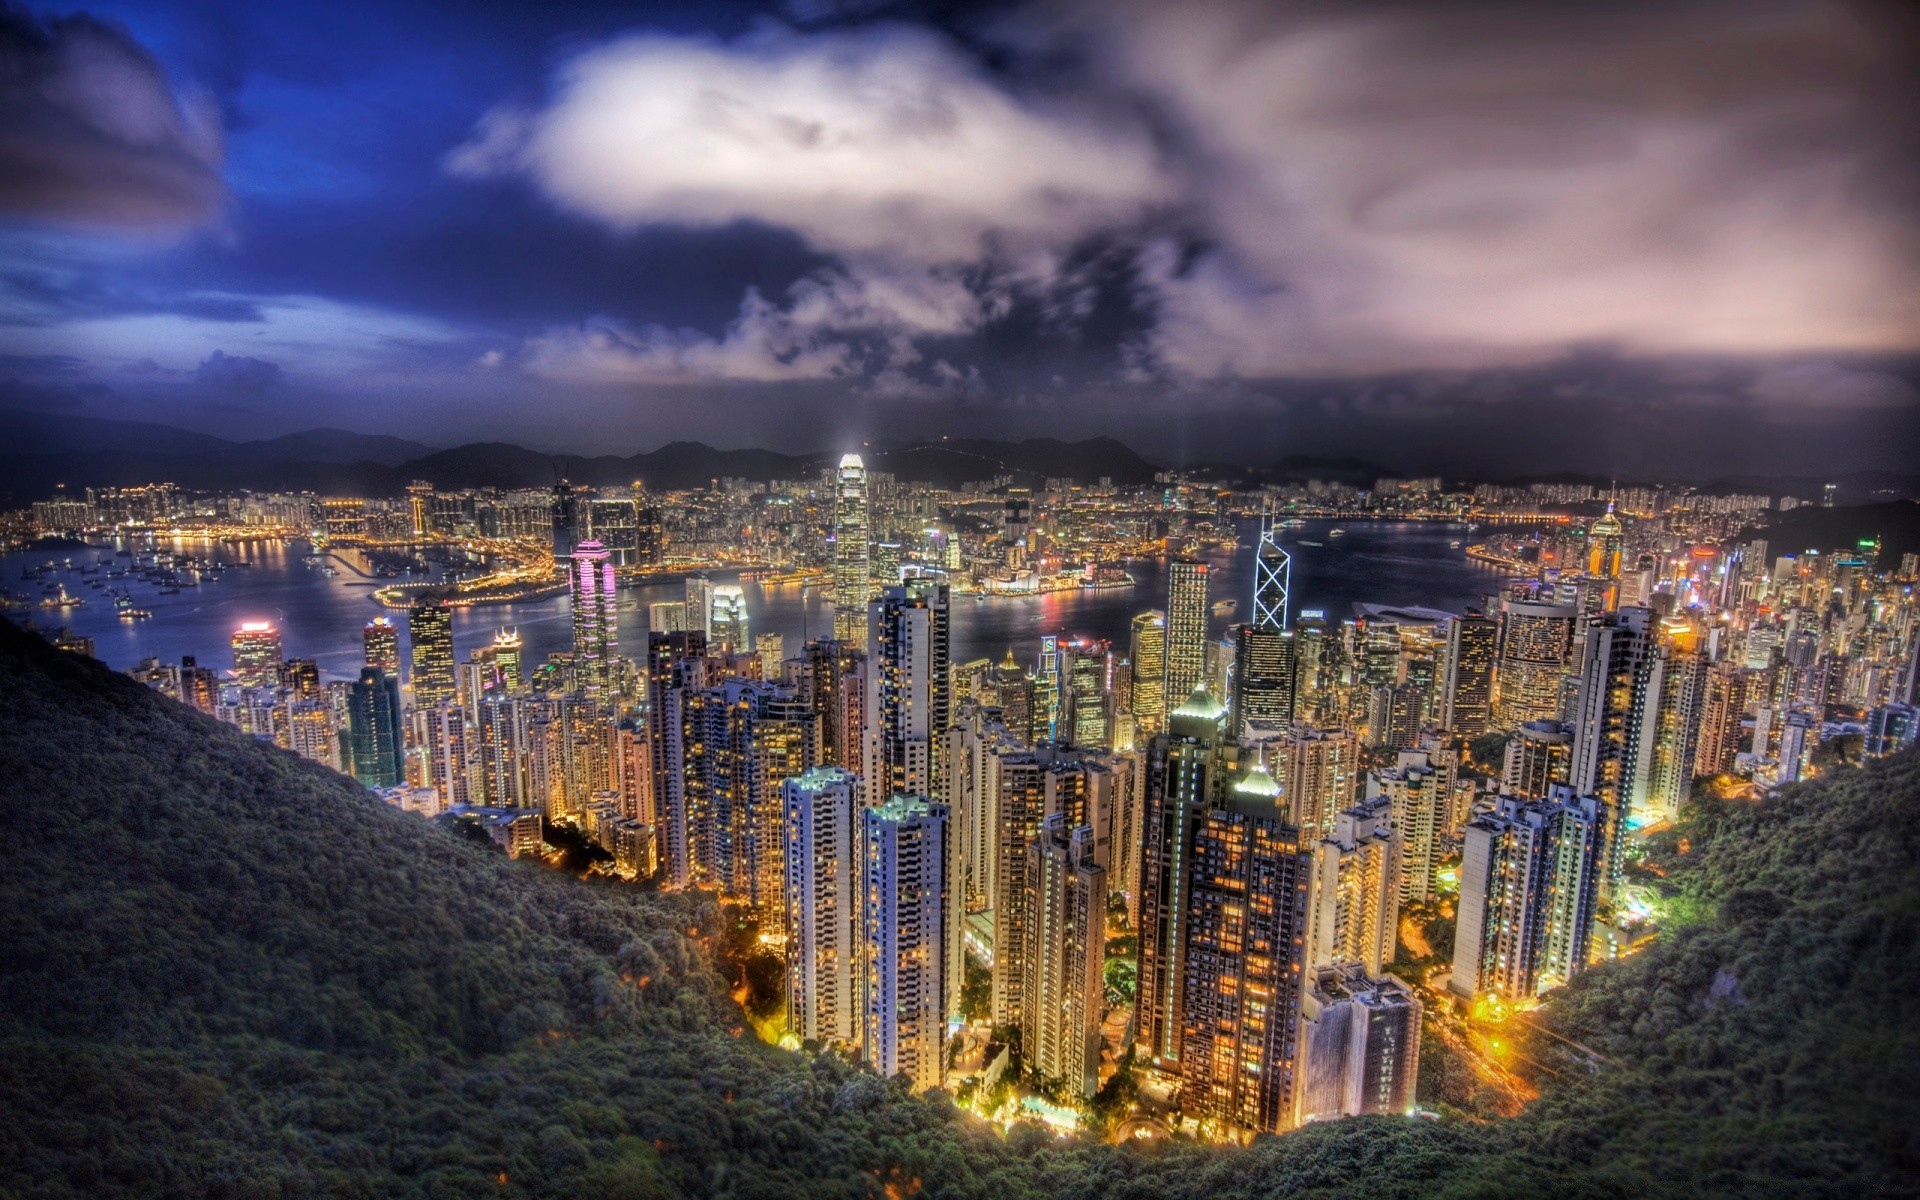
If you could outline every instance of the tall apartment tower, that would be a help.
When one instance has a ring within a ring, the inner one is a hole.
[[[1530,720],[1556,719],[1559,715],[1561,679],[1567,671],[1573,651],[1573,633],[1579,609],[1575,606],[1508,598],[1502,605],[1500,644],[1494,702],[1494,721],[1502,727],[1513,727]]]
[[[1652,711],[1657,705],[1657,695],[1649,692],[1655,650],[1650,609],[1632,607],[1610,614],[1587,630],[1567,778],[1576,796],[1596,798],[1606,810],[1601,900],[1610,899],[1623,865],[1624,834],[1644,756],[1652,752]]]
[[[1450,767],[1433,763],[1430,753],[1419,749],[1398,751],[1396,766],[1370,771],[1367,782],[1368,800],[1384,799],[1389,802],[1391,819],[1399,838],[1402,854],[1399,872],[1401,901],[1424,901],[1432,895],[1435,873],[1444,852],[1443,840],[1451,812],[1453,772]]]
[[[1438,722],[1453,736],[1469,740],[1483,735],[1491,728],[1493,692],[1498,627],[1496,622],[1476,612],[1448,620],[1437,707]]]
[[[847,454],[841,459],[835,474],[834,543],[833,575],[834,639],[864,647],[867,633],[867,610],[871,589],[867,473],[858,454]]]
[[[1353,730],[1297,727],[1290,736],[1274,743],[1272,771],[1279,782],[1293,822],[1310,838],[1330,836],[1338,815],[1358,799],[1363,779],[1359,741]]]
[[[1474,819],[1465,829],[1451,989],[1468,1000],[1487,992],[1509,999],[1526,999],[1565,982],[1585,967],[1605,861],[1604,826],[1610,810],[1594,797],[1578,797],[1567,786],[1558,784],[1545,802],[1502,797],[1494,811]]]
[[[1742,734],[1742,721],[1747,707],[1748,673],[1741,664],[1728,660],[1712,663],[1705,672],[1701,705],[1701,718],[1695,753],[1694,775],[1716,775],[1733,772]]]
[[[1357,964],[1339,964],[1314,970],[1302,1004],[1302,1077],[1298,1118],[1303,1122],[1370,1114],[1405,1114],[1413,1111],[1418,1077],[1422,1003],[1399,978],[1366,971]]]
[[[1195,824],[1187,904],[1179,911],[1184,955],[1180,1065],[1182,1105],[1189,1113],[1250,1132],[1279,1132],[1296,1124],[1295,1104],[1311,858],[1278,802],[1278,786],[1257,767],[1202,812]]]
[[[583,541],[575,547],[568,570],[571,591],[574,667],[576,683],[590,696],[607,697],[614,691],[617,652],[616,577],[610,554],[598,541]]]
[[[413,704],[424,709],[456,698],[457,692],[451,610],[437,601],[426,601],[412,606],[408,616],[410,667]]]
[[[1176,559],[1169,564],[1169,592],[1166,623],[1164,702],[1171,704],[1183,703],[1205,676],[1210,616],[1210,566],[1204,560]]]
[[[1022,1049],[1024,1062],[1044,1078],[1062,1082],[1080,1099],[1090,1099],[1098,1089],[1102,1018],[1105,1009],[1103,981],[1107,872],[1096,860],[1093,827],[1073,824],[1068,813],[1056,812],[1046,817],[1028,849],[1024,884],[1030,927],[1023,968],[1027,1001],[1022,1012]]]
[[[1396,956],[1400,891],[1401,847],[1399,834],[1393,823],[1390,796],[1367,799],[1337,816],[1332,833],[1313,845],[1314,871],[1308,952],[1308,967],[1317,968],[1342,963],[1359,963],[1369,975],[1377,976]]]
[[[1545,800],[1554,784],[1567,784],[1572,742],[1572,731],[1559,721],[1531,721],[1522,724],[1508,741],[1504,753],[1501,789],[1503,794],[1533,800]]]
[[[872,650],[867,681],[865,777],[870,805],[897,794],[942,795],[939,768],[943,739],[950,720],[950,615],[948,587],[944,584],[917,582],[889,588],[869,605],[868,637]]]
[[[940,1085],[942,1081],[948,1012],[957,956],[946,841],[948,806],[921,797],[895,796],[862,812],[862,1055],[884,1076],[907,1075],[916,1091]]]
[[[856,823],[861,810],[858,778],[838,767],[816,767],[782,784],[785,813],[785,880],[788,903],[786,927],[789,1028],[802,1040],[857,1045],[860,1031],[858,988],[862,976],[858,955],[860,944],[860,895],[857,885]]]

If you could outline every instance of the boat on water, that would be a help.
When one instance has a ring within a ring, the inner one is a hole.
[[[139,608],[127,608],[119,611],[118,615],[121,620],[128,621],[134,621],[152,618],[153,614],[150,610]]]
[[[167,586],[159,588],[157,594],[166,595],[175,595],[179,594],[181,589],[177,586]]]
[[[1463,545],[1460,539],[1451,539],[1448,544],[1450,548],[1458,549]]]
[[[1318,548],[1324,548],[1324,543],[1319,541],[1301,540],[1296,544]]]
[[[1327,536],[1330,538],[1336,538],[1345,536],[1346,532],[1343,528],[1334,528],[1329,530]]]

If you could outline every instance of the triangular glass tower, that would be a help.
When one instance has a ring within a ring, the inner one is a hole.
[[[1256,558],[1253,603],[1253,625],[1259,628],[1281,631],[1287,629],[1291,564],[1290,556],[1278,545],[1278,530],[1272,510],[1269,506],[1262,514],[1259,545]]]

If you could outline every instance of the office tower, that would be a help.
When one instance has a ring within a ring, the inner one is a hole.
[[[1358,738],[1352,730],[1300,727],[1274,745],[1272,771],[1282,787],[1282,794],[1289,807],[1289,819],[1304,830],[1302,835],[1312,839],[1330,835],[1338,815],[1356,800],[1362,785],[1361,753]]]
[[[1638,825],[1676,820],[1690,795],[1704,710],[1706,664],[1700,653],[1683,645],[1666,642],[1657,647],[1648,663],[1648,676],[1640,718],[1645,731],[1629,805]]]
[[[828,639],[814,639],[802,646],[797,680],[802,696],[806,697],[820,719],[821,763],[840,766],[856,774],[864,765],[863,731],[865,727],[867,663],[864,655],[852,644]]]
[[[1300,1123],[1370,1114],[1408,1114],[1414,1110],[1419,1067],[1422,1003],[1403,981],[1350,963],[1316,968],[1302,1001]]]
[[[760,664],[760,673],[762,678],[770,681],[780,679],[784,657],[784,636],[777,633],[764,633],[756,636],[753,641],[753,651]]]
[[[1111,745],[1109,701],[1113,663],[1110,644],[1103,640],[1076,639],[1062,646],[1065,708],[1065,719],[1059,733],[1077,747],[1105,749]]]
[[[596,541],[585,541],[575,547],[568,571],[571,587],[574,685],[592,697],[606,698],[615,691],[617,653],[617,586],[614,566],[605,548]]]
[[[1182,1106],[1188,1114],[1251,1132],[1279,1132],[1295,1124],[1294,1102],[1311,862],[1296,828],[1286,820],[1273,779],[1257,768],[1200,812],[1194,826],[1188,901],[1178,911],[1183,942],[1180,1070]]]
[[[1047,740],[1044,720],[1039,718],[1039,705],[1033,678],[1015,661],[1010,648],[1005,658],[994,670],[992,686],[996,702],[1002,711],[1001,720],[1014,737],[1027,743]]]
[[[648,629],[650,633],[662,633],[683,632],[687,630],[687,604],[683,601],[663,601],[650,603],[648,607]]]
[[[1782,784],[1798,782],[1803,776],[1813,750],[1818,743],[1819,721],[1817,714],[1801,709],[1796,709],[1787,713],[1783,722],[1777,759],[1776,782]]]
[[[288,659],[281,663],[278,670],[278,686],[295,698],[305,700],[318,699],[322,693],[317,662],[312,659]]]
[[[1262,513],[1258,548],[1256,553],[1252,619],[1252,626],[1278,633],[1288,629],[1291,559],[1278,543],[1279,533],[1272,510]]]
[[[957,962],[957,917],[952,908],[946,840],[948,806],[920,797],[897,795],[861,812],[862,904],[862,1055],[884,1077],[906,1074],[916,1091],[942,1083],[947,1021]]]
[[[235,679],[242,688],[272,688],[277,686],[279,669],[283,658],[281,635],[268,621],[244,622],[233,635],[231,641]]]
[[[1565,982],[1585,967],[1605,862],[1607,806],[1593,797],[1578,797],[1567,786],[1558,784],[1545,802],[1502,797],[1494,810],[1472,820],[1465,829],[1451,989],[1469,1000],[1487,992],[1511,1000],[1528,999]]]
[[[1107,873],[1095,859],[1093,828],[1073,825],[1067,812],[1048,814],[1028,849],[1024,885],[1030,930],[1023,964],[1022,1060],[1043,1079],[1060,1081],[1077,1099],[1091,1099],[1097,1090],[1101,1043],[1101,1019],[1105,1009],[1103,979]]]
[[[1624,864],[1623,845],[1642,756],[1650,751],[1649,691],[1653,645],[1650,610],[1634,608],[1608,615],[1587,629],[1569,762],[1568,781],[1577,796],[1596,798],[1607,811],[1603,834],[1606,843],[1600,895],[1602,902],[1609,900]]]
[[[838,767],[817,767],[782,784],[785,813],[784,865],[787,900],[786,943],[788,1017],[790,1030],[803,1041],[856,1045],[859,1039],[860,895],[856,880],[856,820],[861,809],[858,778]]]
[[[1495,684],[1494,719],[1497,725],[1510,728],[1531,720],[1555,719],[1559,716],[1560,686],[1572,653],[1574,625],[1579,611],[1573,606],[1509,598],[1502,602],[1500,650]]]
[[[1230,747],[1226,710],[1208,692],[1198,691],[1167,715],[1167,729],[1148,743],[1141,843],[1136,1036],[1155,1064],[1170,1068],[1180,1061],[1186,947],[1184,916],[1190,906],[1190,880],[1195,826],[1201,814],[1223,793]]]
[[[550,506],[552,554],[557,563],[565,564],[577,541],[578,524],[576,509],[576,498],[568,480],[563,478],[557,478],[551,494]]]
[[[1167,703],[1183,702],[1205,675],[1210,616],[1209,588],[1211,570],[1206,562],[1188,559],[1175,559],[1169,563],[1169,594],[1166,620],[1164,694]]]
[[[494,673],[498,688],[510,695],[520,695],[525,687],[522,640],[516,629],[503,628],[495,633],[491,648]]]
[[[704,574],[695,574],[687,577],[684,584],[685,593],[684,608],[685,628],[690,631],[697,631],[706,635],[710,646],[716,645],[712,623],[714,599],[714,587],[709,577]]]
[[[393,677],[399,678],[400,672],[398,629],[386,616],[378,616],[371,621],[363,628],[363,665],[377,667]]]
[[[1332,833],[1312,845],[1314,880],[1311,897],[1308,962],[1310,969],[1348,962],[1359,963],[1369,975],[1377,976],[1396,956],[1400,903],[1401,837],[1392,820],[1391,797],[1379,796],[1364,800],[1337,816]]]
[[[476,750],[468,781],[469,795],[477,795],[480,802],[493,807],[528,807],[528,788],[523,773],[527,758],[525,717],[537,705],[495,692],[485,696],[477,707],[475,724]]]
[[[1298,670],[1298,643],[1292,632],[1257,624],[1238,624],[1233,631],[1234,652],[1231,727],[1236,737],[1246,737],[1249,721],[1257,720],[1277,725],[1291,725],[1296,715],[1296,685]]]
[[[1892,703],[1876,707],[1869,712],[1862,750],[1866,756],[1875,758],[1889,756],[1914,745],[1920,738],[1920,712],[1914,706],[1902,703]]]
[[[1443,838],[1449,821],[1453,773],[1449,766],[1434,763],[1427,750],[1400,750],[1394,767],[1370,771],[1367,781],[1367,800],[1386,798],[1390,803],[1391,820],[1401,842],[1400,891],[1401,901],[1425,901],[1432,895],[1435,871],[1444,852]]]
[[[723,584],[712,588],[710,605],[709,641],[714,653],[722,655],[745,654],[752,652],[753,647],[748,626],[748,617],[743,589],[737,585]]]
[[[449,806],[467,805],[474,802],[470,781],[470,753],[468,721],[462,707],[450,702],[442,702],[429,709],[414,709],[426,720],[425,741],[428,754],[428,782],[437,791],[443,804]]]
[[[1063,705],[1062,699],[1061,658],[1058,635],[1042,635],[1037,668],[1032,677],[1033,707],[1033,740],[1036,744],[1053,742],[1062,736],[1060,728]]]
[[[1533,721],[1522,724],[1509,739],[1505,747],[1501,787],[1502,794],[1533,800],[1545,800],[1554,785],[1567,783],[1573,736],[1569,727],[1558,721]]]
[[[685,780],[686,721],[685,699],[689,692],[707,687],[711,671],[704,634],[688,631],[649,633],[646,673],[648,723],[647,728],[651,754],[658,853],[664,867],[663,887],[684,889],[693,883],[693,859],[688,840]]]
[[[1165,686],[1166,619],[1164,613],[1153,611],[1140,614],[1133,618],[1131,630],[1131,674],[1132,712],[1135,718],[1138,736],[1144,738],[1160,731],[1166,713]]]
[[[1438,721],[1454,737],[1469,740],[1480,737],[1491,729],[1493,692],[1498,627],[1496,622],[1471,610],[1465,615],[1448,620],[1438,695]]]
[[[414,705],[425,708],[454,699],[457,694],[451,610],[437,601],[428,600],[414,605],[408,612],[412,697]]]
[[[405,736],[398,680],[378,668],[366,667],[352,686],[349,701],[349,742],[352,775],[362,784],[374,788],[395,787],[403,782],[403,766],[406,757]]]
[[[1604,514],[1593,523],[1588,532],[1587,574],[1596,578],[1611,581],[1618,580],[1621,574],[1624,543],[1624,530],[1611,500]],[[1610,588],[1606,592],[1608,609],[1618,604],[1617,588]]]
[[[868,629],[867,608],[871,593],[867,474],[859,454],[847,454],[841,458],[835,477],[833,580],[834,639],[864,648]]]
[[[634,520],[634,565],[644,568],[657,568],[664,563],[666,542],[661,511],[658,507],[645,503],[640,483],[633,486]]]
[[[1743,732],[1742,725],[1747,706],[1747,672],[1739,663],[1724,660],[1711,664],[1706,670],[1702,687],[1701,718],[1693,768],[1695,776],[1709,776],[1732,773]]]
[[[923,795],[942,794],[938,761],[950,715],[949,670],[949,595],[947,585],[918,581],[886,589],[870,606],[868,639],[872,654],[867,684],[865,776],[870,804],[896,794]]]

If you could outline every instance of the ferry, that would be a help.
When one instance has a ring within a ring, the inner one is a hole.
[[[153,614],[150,610],[139,608],[127,608],[119,611],[118,615],[121,620],[128,621],[134,621],[152,618]]]
[[[1460,539],[1452,539],[1448,541],[1449,548],[1458,549],[1463,545]]]
[[[1334,528],[1329,530],[1327,536],[1330,538],[1337,538],[1345,536],[1346,532],[1343,528]]]

